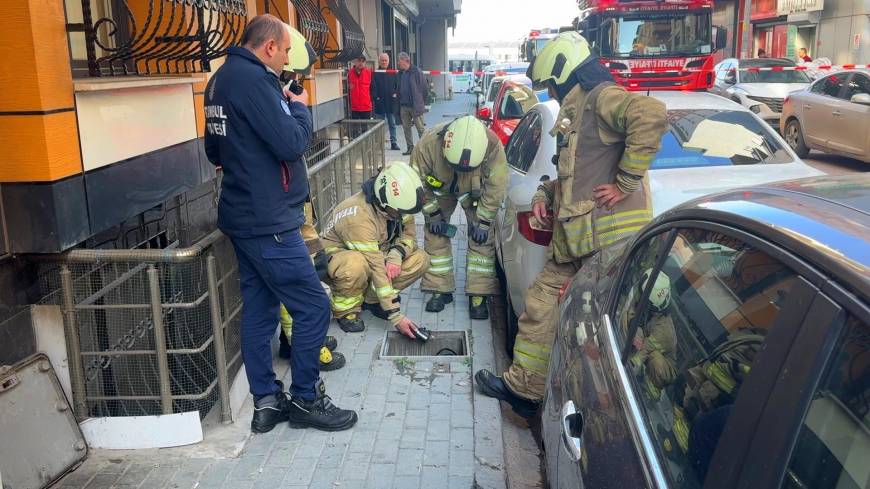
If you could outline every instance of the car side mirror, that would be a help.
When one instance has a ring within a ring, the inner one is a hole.
[[[727,72],[727,73],[724,79],[724,82],[728,84],[732,84],[732,85],[737,83],[736,76],[736,71],[732,69]]]
[[[483,107],[478,110],[478,118],[480,119],[487,120],[491,119],[491,110],[487,107]]]
[[[727,44],[727,39],[728,33],[727,29],[721,26],[717,26],[715,29],[715,44],[714,48],[718,51],[726,48]]]
[[[870,95],[862,93],[860,94],[856,94],[851,97],[850,101],[853,103],[870,106]]]

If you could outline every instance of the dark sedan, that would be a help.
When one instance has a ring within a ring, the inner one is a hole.
[[[690,202],[655,219],[608,264],[604,261],[615,253],[601,253],[587,260],[562,297],[560,319],[551,358],[549,383],[542,412],[547,474],[552,488],[816,488],[861,489],[870,485],[870,175],[795,180],[719,194]]]

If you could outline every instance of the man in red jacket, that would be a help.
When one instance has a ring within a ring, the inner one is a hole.
[[[348,86],[350,101],[352,119],[371,119],[372,109],[373,109],[371,91],[372,78],[373,72],[366,67],[366,61],[365,56],[361,55],[354,62],[353,66],[348,73]]]

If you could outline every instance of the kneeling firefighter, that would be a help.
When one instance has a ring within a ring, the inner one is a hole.
[[[472,319],[488,319],[487,297],[498,294],[500,289],[496,274],[494,245],[490,235],[490,226],[504,198],[508,174],[504,149],[497,135],[472,116],[466,116],[435,127],[424,135],[411,154],[411,163],[425,181],[426,203],[423,210],[426,221],[424,247],[430,256],[431,266],[421,282],[422,291],[434,293],[425,306],[428,312],[439,312],[452,301],[455,288],[451,239],[454,228],[448,224],[458,202],[466,213],[468,225],[468,246],[465,290],[469,297],[469,314]]]
[[[537,89],[545,88],[560,104],[560,112],[550,133],[557,138],[557,179],[545,181],[539,188],[532,201],[534,217],[543,225],[552,225],[553,237],[547,252],[548,260],[527,292],[524,312],[519,320],[512,365],[501,378],[486,370],[477,371],[475,378],[483,394],[509,402],[518,415],[533,416],[543,396],[556,324],[560,287],[578,271],[584,258],[639,231],[652,217],[645,176],[667,126],[665,105],[653,98],[627,91],[613,82],[613,78],[592,53],[586,40],[577,32],[564,32],[547,43],[529,67],[527,74]]]
[[[329,260],[327,268],[327,282],[332,288],[332,311],[344,332],[361,332],[366,328],[359,314],[363,307],[375,316],[388,321],[402,333],[414,339],[414,323],[400,312],[399,291],[410,286],[424,274],[429,266],[429,256],[417,247],[414,215],[421,210],[424,198],[422,184],[418,174],[404,162],[392,162],[376,176],[363,183],[362,191],[338,204],[322,230],[321,236]]]

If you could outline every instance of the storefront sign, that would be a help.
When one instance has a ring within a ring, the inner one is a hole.
[[[785,15],[798,12],[821,11],[824,7],[824,0],[777,0],[777,15]]]
[[[793,25],[789,25],[788,30],[787,36],[786,53],[786,58],[795,58],[795,41],[797,34],[797,26]]]

